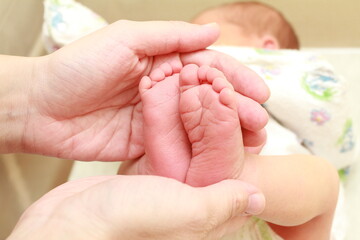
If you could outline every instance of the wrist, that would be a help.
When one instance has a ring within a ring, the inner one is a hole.
[[[37,73],[37,58],[20,57],[10,56],[0,56],[0,61],[3,66],[0,70],[0,153],[7,153],[22,152],[24,151],[23,140],[27,120],[32,110],[30,106],[30,101],[29,97],[33,81],[36,77]]]

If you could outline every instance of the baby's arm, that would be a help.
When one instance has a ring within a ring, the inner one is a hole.
[[[333,216],[337,201],[338,191],[338,177],[337,172],[334,167],[325,160],[309,155],[268,156],[246,155],[244,170],[240,178],[258,187],[264,192],[267,204],[264,212],[259,217],[271,223],[271,227],[281,236],[286,239],[295,239],[318,240],[330,238],[330,232]]]

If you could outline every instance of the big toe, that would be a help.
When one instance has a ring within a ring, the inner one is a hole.
[[[180,73],[180,78],[179,82],[181,90],[184,91],[191,87],[196,86],[194,85],[199,85],[198,71],[199,67],[197,65],[193,64],[189,64],[189,65],[184,66]]]

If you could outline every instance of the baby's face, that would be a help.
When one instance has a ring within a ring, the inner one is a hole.
[[[223,45],[251,47],[258,48],[275,49],[279,49],[280,46],[278,40],[274,36],[267,34],[262,35],[264,36],[259,36],[256,34],[250,34],[242,29],[242,27],[237,24],[227,21],[216,11],[210,11],[202,14],[193,20],[193,23],[200,24],[205,24],[215,22],[219,24],[221,33],[218,40],[213,45]]]

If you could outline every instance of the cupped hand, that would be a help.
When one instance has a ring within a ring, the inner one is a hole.
[[[153,176],[101,176],[66,183],[45,195],[25,211],[8,240],[23,239],[122,239],[154,239],[158,240],[165,239],[217,239],[238,228],[245,219],[243,215],[245,211],[254,214],[260,213],[264,207],[264,198],[254,187],[236,180],[228,180],[203,188],[194,188],[174,180],[166,178]]]
[[[148,74],[161,63],[165,61],[170,61],[181,68],[184,64],[193,63],[206,63],[222,70],[240,93],[244,95],[243,108],[247,106],[255,106],[247,119],[243,119],[242,124],[250,134],[245,134],[244,143],[263,142],[264,138],[261,130],[268,119],[258,102],[262,102],[268,98],[268,89],[258,76],[232,59],[228,58],[222,54],[204,50],[196,52],[206,47],[215,41],[218,36],[218,29],[215,25],[201,26],[178,22],[144,22],[118,21],[45,57],[37,58],[35,66],[29,96],[29,110],[22,141],[23,152],[27,152],[80,160],[119,161],[138,158],[144,154],[142,135],[141,102],[138,93],[138,84],[141,77]]]

